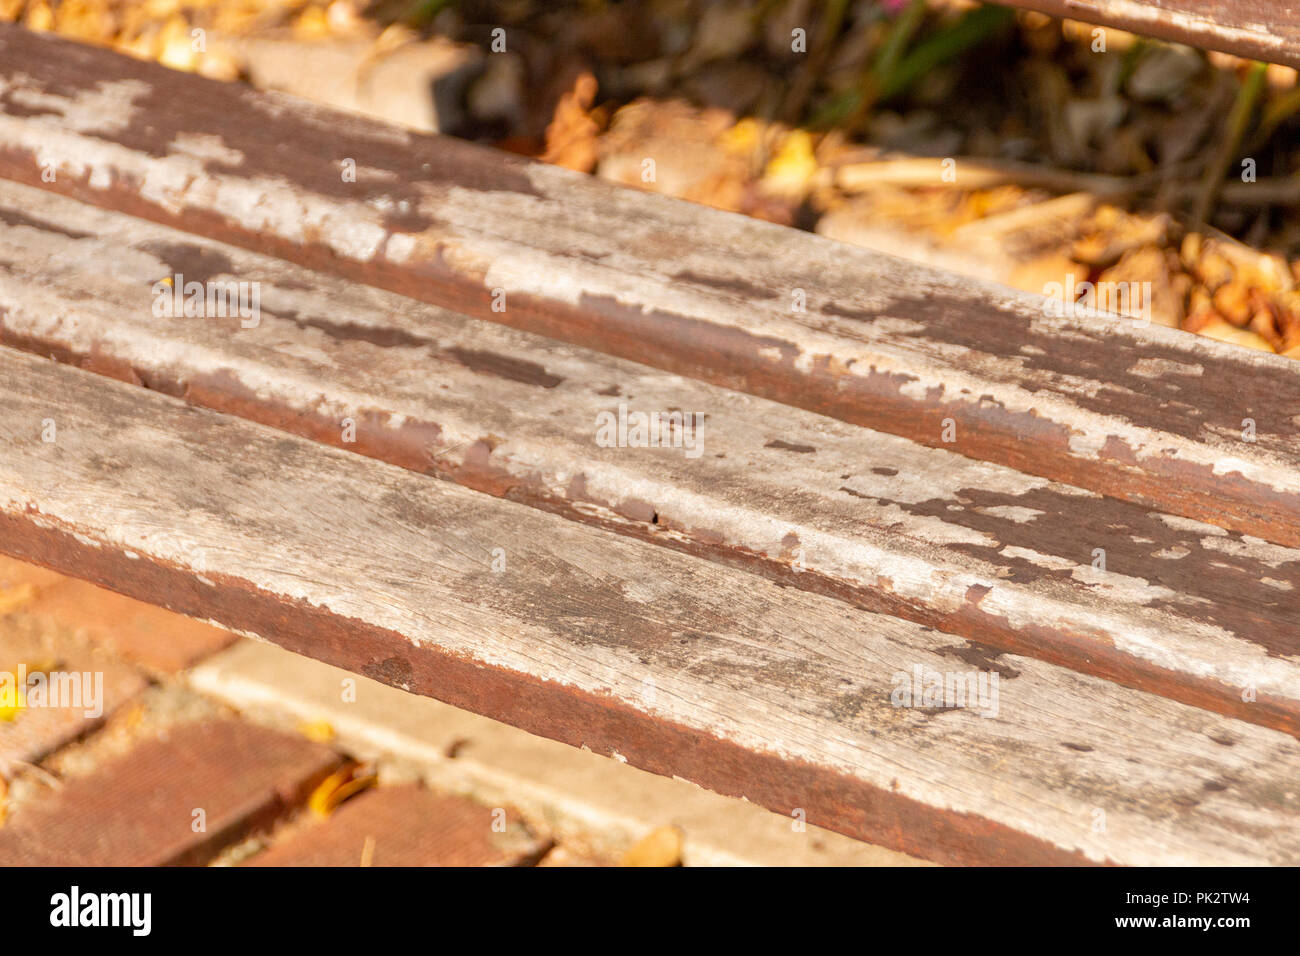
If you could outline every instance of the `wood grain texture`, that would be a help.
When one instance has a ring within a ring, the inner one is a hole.
[[[1290,0],[1005,0],[1006,5],[1117,28],[1191,46],[1234,54],[1242,57],[1300,67],[1300,6]]]
[[[677,776],[930,859],[953,862],[1294,863],[1300,860],[1300,742],[1287,735],[1023,657],[999,655],[950,635],[618,536],[9,349],[0,351],[0,549],[403,687],[658,772]],[[998,697],[993,708],[895,707],[893,675],[919,668],[937,673],[998,675]],[[41,440],[46,418],[59,423],[55,442]],[[506,570],[490,569],[495,547],[505,549]]]
[[[0,27],[0,176],[170,224],[503,323],[1152,507],[1292,547],[1300,546],[1300,452],[1293,438],[1300,415],[1300,366],[1288,360],[1097,313],[1053,317],[1041,298],[950,275],[800,232],[618,187],[453,140],[419,135],[297,101],[209,81],[63,41]],[[791,311],[797,289],[807,297],[807,312]],[[357,182],[343,181],[346,161],[356,163]],[[1255,441],[1243,441],[1246,419],[1253,420]],[[952,444],[942,439],[948,421],[956,427]]]
[[[0,341],[214,408],[626,534],[756,571],[779,581],[1290,732],[1300,733],[1300,552],[696,381],[485,322],[19,185],[0,183]],[[220,282],[258,282],[262,309],[257,327],[244,329],[239,318],[155,316],[151,286],[158,277],[179,274]],[[596,422],[623,404],[630,410],[699,412],[698,456],[674,447],[600,447]],[[355,424],[355,442],[344,437],[348,420]]]

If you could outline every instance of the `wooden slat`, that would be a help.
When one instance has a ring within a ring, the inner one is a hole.
[[[779,581],[1294,733],[1300,732],[1300,553],[781,405],[477,320],[15,184],[0,184],[0,341],[413,469],[767,575]],[[262,310],[257,328],[242,328],[240,319],[155,317],[151,287],[159,277],[179,272],[198,280],[258,282]],[[595,441],[598,416],[616,413],[620,402],[633,410],[703,412],[696,458],[680,448],[601,448]],[[356,442],[344,442],[344,420],[356,422]]]
[[[991,654],[959,638],[569,521],[9,349],[0,353],[0,515],[0,549],[404,687],[657,772],[671,774],[939,861],[1181,863],[1300,863],[1300,742],[1287,735],[1026,658]],[[894,674],[914,670],[998,673],[996,716],[966,708],[894,707]],[[45,419],[57,422],[56,441],[41,440]],[[490,567],[497,546],[508,562],[499,574]]]
[[[415,134],[290,99],[180,74],[100,50],[0,28],[0,175],[242,245],[462,311],[1177,514],[1293,547],[1300,546],[1300,450],[1293,438],[1300,411],[1300,367],[1291,361],[1109,316],[1047,316],[1043,299],[946,274],[788,229],[617,187],[454,140]],[[807,312],[791,311],[797,289],[807,296]],[[955,422],[955,442],[944,444],[944,423]],[[342,169],[355,162],[357,182],[343,181]],[[1254,422],[1254,441],[1243,440],[1247,418]]]
[[[1292,0],[1003,0],[1007,5],[1108,26],[1201,48],[1225,52],[1248,58],[1300,67],[1300,7]]]

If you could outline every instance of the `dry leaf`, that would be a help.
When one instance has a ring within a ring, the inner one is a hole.
[[[601,125],[591,111],[597,92],[597,82],[592,72],[584,71],[577,78],[573,88],[562,96],[556,107],[554,115],[545,132],[545,149],[541,157],[542,161],[577,171],[588,173],[595,169],[598,158],[597,138]]]
[[[13,682],[6,682],[0,688],[0,722],[13,722],[26,705],[25,696],[22,688],[14,686]]]
[[[634,867],[667,867],[680,866],[682,862],[683,834],[679,829],[673,826],[661,826],[650,833],[626,852],[621,861],[621,866]]]
[[[334,728],[327,720],[321,719],[300,722],[297,727],[300,734],[312,741],[318,743],[328,743],[336,736]]]
[[[765,194],[796,201],[801,200],[807,193],[818,168],[811,135],[803,130],[793,130],[787,135],[776,153],[768,163],[759,185]]]
[[[352,765],[341,769],[332,774],[317,787],[308,798],[307,806],[317,817],[327,817],[340,804],[349,797],[376,784],[377,776],[373,771],[358,765]]]

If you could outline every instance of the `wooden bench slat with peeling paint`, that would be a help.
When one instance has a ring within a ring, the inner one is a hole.
[[[619,187],[447,138],[421,135],[280,96],[171,71],[106,51],[0,27],[0,175],[499,322],[1148,506],[1292,547],[1300,546],[1300,368],[1293,362],[1113,316],[1047,314],[1044,300],[781,227]]]
[[[655,771],[676,775],[854,835],[943,862],[1300,863],[1300,743],[1295,737],[1025,657],[997,655],[958,637],[584,525],[11,349],[0,352],[0,448],[8,465],[0,471],[0,549],[378,678]],[[898,706],[900,693],[956,668],[985,675],[977,706],[953,707],[921,695],[920,706]]]
[[[1229,53],[1243,57],[1300,67],[1300,25],[1293,0],[1005,0],[1006,5],[1039,11],[1056,17],[1076,19],[1201,48]]]
[[[1300,729],[1300,552],[851,425],[479,320],[20,185],[0,182],[0,341],[480,490],[757,572],[789,584],[1294,733]],[[257,281],[260,313],[252,329],[239,316],[180,318],[154,314],[153,282],[176,273],[204,282]],[[688,449],[600,447],[597,422],[629,409],[675,409],[705,416]]]

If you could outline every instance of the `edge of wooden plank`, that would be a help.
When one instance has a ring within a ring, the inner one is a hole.
[[[1080,20],[1187,45],[1295,67],[1300,66],[1300,34],[1294,22],[1294,9],[1277,0],[1176,0],[1176,5],[1158,0],[999,0],[1010,6],[1038,11],[1055,17]]]

